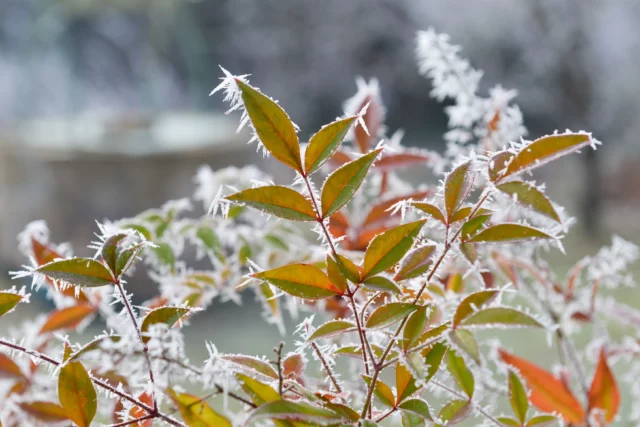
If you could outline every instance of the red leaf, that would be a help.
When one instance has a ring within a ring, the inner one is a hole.
[[[503,361],[517,369],[522,377],[526,382],[531,393],[529,398],[532,404],[541,410],[547,412],[556,412],[560,414],[564,420],[570,423],[582,423],[585,419],[585,412],[580,403],[565,385],[551,374],[534,364],[502,350],[498,351]]]
[[[386,172],[419,164],[424,164],[430,159],[426,154],[408,153],[398,153],[394,154],[386,155],[377,161],[375,165],[376,169]]]
[[[605,351],[603,347],[600,353],[599,361],[589,392],[589,409],[598,408],[604,410],[605,414],[605,418],[608,423],[611,423],[617,414],[620,404],[621,396],[615,378],[608,365]]]
[[[373,205],[370,210],[362,226],[369,226],[388,219],[392,217],[392,213],[387,210],[392,206],[404,200],[410,199],[421,200],[429,196],[431,193],[427,191],[422,191],[396,197],[390,199]],[[399,216],[399,212],[394,215],[395,216]],[[380,163],[380,160],[376,166]]]
[[[56,311],[50,314],[47,320],[40,330],[40,333],[51,332],[61,329],[73,329],[79,325],[84,319],[96,311],[95,307],[87,305],[78,305]]]

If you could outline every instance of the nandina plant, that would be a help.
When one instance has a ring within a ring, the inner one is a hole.
[[[74,257],[69,246],[51,243],[45,223],[31,223],[19,237],[21,249],[32,263],[14,277],[32,277],[34,287],[45,287],[56,309],[28,321],[1,337],[0,369],[4,393],[0,414],[4,426],[75,424],[210,426],[253,425],[302,426],[450,425],[459,424],[532,427],[555,424],[592,427],[637,420],[637,411],[620,412],[621,391],[611,366],[639,355],[637,332],[640,313],[606,295],[609,288],[632,283],[625,269],[638,258],[638,247],[618,237],[594,256],[583,259],[567,272],[555,272],[544,259],[562,256],[561,239],[573,222],[530,176],[530,172],[552,160],[600,144],[589,133],[565,131],[525,141],[521,113],[511,102],[516,93],[495,87],[486,98],[478,95],[479,72],[471,68],[445,36],[429,31],[418,34],[418,70],[433,81],[433,95],[440,100],[450,98],[448,148],[443,155],[402,146],[400,132],[388,138],[377,81],[358,81],[358,93],[344,104],[345,114],[300,143],[298,130],[283,109],[242,77],[226,73],[215,92],[224,91],[233,111],[242,111],[241,125],[249,124],[258,147],[296,175],[289,185],[265,184],[272,179],[253,167],[212,171],[204,166],[198,173],[195,199],[211,209],[201,216],[188,215],[193,208],[190,199],[172,201],[137,216],[100,225],[93,258]],[[283,311],[311,313],[296,328],[295,350],[285,354],[280,342],[270,355],[220,353],[213,342],[188,344],[206,346],[210,357],[202,363],[186,359],[182,329],[216,298],[238,302],[244,289],[252,289],[264,305],[264,319],[284,332]],[[131,300],[130,272],[142,262],[157,285],[157,296],[137,307]],[[543,366],[522,348],[507,348],[499,341],[504,329],[522,328],[520,343],[558,353],[555,366]],[[410,185],[397,172],[412,164],[442,178],[438,185]],[[6,316],[30,300],[24,288],[0,292],[0,315]],[[99,316],[105,323],[105,333],[76,343],[68,333],[81,330]],[[191,269],[182,258],[186,246],[193,246],[206,269]],[[635,379],[638,363],[630,365],[629,403],[640,394]],[[594,335],[587,345],[574,344],[576,331]]]

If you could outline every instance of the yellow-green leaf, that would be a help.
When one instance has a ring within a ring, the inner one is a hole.
[[[466,365],[464,359],[452,351],[448,351],[446,356],[447,358],[447,366],[457,385],[470,399],[473,397],[475,385],[475,381],[473,375]]]
[[[556,417],[551,415],[541,415],[533,417],[527,422],[526,427],[545,427],[549,425],[558,421]]]
[[[67,283],[78,286],[95,287],[112,284],[114,280],[109,270],[101,263],[95,260],[88,258],[72,258],[51,262],[38,267],[35,271],[53,280]]]
[[[453,317],[452,327],[455,328],[466,318],[476,310],[482,307],[482,306],[491,302],[496,298],[499,293],[499,290],[484,290],[473,293],[464,298],[457,308]]]
[[[419,388],[416,384],[415,380],[412,373],[401,363],[396,363],[396,373],[395,377],[396,383],[396,391],[397,395],[396,400],[396,406],[401,402],[415,393]]]
[[[231,422],[226,418],[214,411],[207,403],[197,396],[186,393],[179,393],[169,388],[166,393],[177,407],[186,424],[190,427],[233,427]]]
[[[291,295],[302,298],[309,299],[322,299],[334,295],[342,294],[341,292],[319,268],[309,264],[291,264],[285,266],[262,272],[253,274],[252,277],[267,281],[274,286]]]
[[[136,258],[144,247],[142,243],[141,243],[124,249],[118,253],[116,261],[116,266],[114,271],[114,275],[118,278],[125,274],[134,262],[135,262]]]
[[[261,382],[256,379],[243,374],[238,374],[236,374],[242,388],[250,397],[254,404],[258,405],[282,399],[281,397],[275,389],[268,385]]]
[[[326,218],[334,213],[344,206],[353,196],[360,186],[367,174],[370,167],[382,149],[377,149],[353,161],[347,163],[336,170],[328,177],[323,186],[321,192],[322,217]]]
[[[471,213],[473,209],[471,206],[467,206],[457,209],[449,221],[452,224],[456,222],[461,221],[467,218]]]
[[[398,281],[418,277],[428,270],[432,263],[432,256],[435,250],[435,245],[426,245],[409,251],[400,263],[399,267],[394,280]]]
[[[105,241],[100,250],[100,254],[105,262],[112,272],[115,272],[116,268],[116,263],[118,251],[118,245],[121,241],[127,237],[127,234],[121,233],[112,236]]]
[[[381,380],[379,378],[376,382],[374,389],[374,395],[384,404],[388,406],[393,407],[396,399],[393,392],[389,386]],[[362,375],[363,380],[364,379],[368,386],[370,386],[372,378],[366,375]]]
[[[466,326],[483,327],[491,327],[497,325],[519,327],[543,327],[543,325],[533,318],[525,313],[508,307],[489,307],[475,312],[462,321],[462,325]]]
[[[326,258],[327,268],[327,274],[332,283],[342,292],[345,292],[347,288],[347,280],[340,266],[333,257],[327,254]]]
[[[473,244],[469,243],[461,243],[459,247],[461,252],[468,261],[473,264],[477,261],[478,255],[477,247]]]
[[[367,329],[379,329],[390,325],[399,321],[409,314],[413,312],[419,308],[419,306],[408,303],[396,302],[393,302],[377,307],[367,320],[366,325]]]
[[[447,219],[450,223],[455,212],[461,204],[468,196],[472,189],[474,180],[474,173],[471,160],[460,165],[447,175],[444,185],[444,190],[445,206],[447,215]]]
[[[456,329],[449,332],[449,340],[473,359],[477,364],[481,363],[479,348],[477,341],[474,336],[471,332],[465,329]]]
[[[273,379],[279,379],[277,374],[271,365],[264,361],[255,357],[242,355],[224,355],[219,358],[230,361],[243,367],[248,369],[252,374],[257,373],[261,374]]]
[[[53,423],[64,421],[69,419],[64,408],[57,404],[52,402],[42,401],[35,401],[31,402],[23,402],[19,403],[20,409],[37,419],[44,422]]]
[[[188,308],[180,307],[160,307],[149,312],[142,321],[141,328],[141,332],[145,343],[149,341],[150,337],[146,335],[152,325],[163,324],[170,328],[182,317],[190,311]]]
[[[419,416],[428,421],[433,421],[430,411],[429,405],[422,399],[418,398],[414,398],[403,401],[398,407],[402,412],[407,412],[415,414]]]
[[[361,285],[363,288],[369,291],[385,292],[389,292],[393,294],[400,294],[401,291],[397,284],[385,277],[381,276],[373,276],[363,281]]]
[[[226,197],[227,200],[247,205],[265,212],[285,219],[303,221],[316,221],[316,215],[310,201],[295,190],[282,186],[263,186],[257,188],[247,189]]]
[[[421,220],[394,227],[377,236],[372,240],[367,249],[364,258],[363,277],[367,278],[393,267],[410,249],[419,233],[426,220]]]
[[[358,266],[352,261],[348,258],[341,255],[337,255],[336,263],[344,276],[351,282],[356,284],[360,283],[361,279],[361,272]]]
[[[532,185],[521,181],[513,181],[498,185],[497,189],[509,195],[519,203],[533,210],[558,222],[562,222],[557,212],[552,204],[545,194]]]
[[[325,161],[329,159],[341,143],[353,122],[356,120],[357,116],[351,116],[334,122],[323,127],[314,135],[310,139],[305,152],[305,170],[307,175],[316,171]]]
[[[65,411],[68,418],[69,418],[80,427],[88,427],[95,416],[97,409],[97,397],[96,392],[90,377],[81,362],[77,361],[66,363],[60,370],[58,382],[58,394],[60,402]]]
[[[464,400],[453,400],[445,405],[440,411],[438,417],[443,421],[445,421],[445,425],[450,426],[457,424],[465,420],[472,412],[473,408],[472,404],[468,401]]]
[[[515,415],[522,425],[525,422],[529,406],[529,403],[527,393],[517,374],[511,370],[509,370],[509,401]]]
[[[566,154],[573,152],[592,144],[592,140],[589,134],[583,133],[577,133],[573,134],[551,135],[537,139],[520,150],[511,160],[508,164],[504,173],[501,178],[517,173],[533,169]]]
[[[242,93],[243,102],[252,124],[260,140],[267,150],[278,160],[297,171],[303,174],[299,141],[293,124],[284,110],[275,102],[251,86],[236,78],[236,82]]]
[[[23,297],[17,294],[9,292],[0,292],[0,316],[2,316],[9,312],[21,301]]]
[[[276,401],[264,404],[253,411],[246,422],[247,425],[260,420],[270,419],[299,421],[309,423],[317,423],[323,425],[342,422],[343,417],[333,411],[301,402],[295,402],[283,400]]]
[[[446,220],[443,214],[440,209],[436,206],[432,204],[424,202],[413,202],[412,206],[426,213],[442,223],[442,224],[446,224]]]
[[[478,215],[469,220],[462,225],[461,232],[461,241],[465,242],[477,232],[491,217],[491,215]]]
[[[402,346],[404,351],[411,347],[422,334],[427,324],[427,306],[420,306],[415,312],[411,314],[406,323],[404,328]]]
[[[322,338],[324,339],[336,336],[343,333],[351,330],[355,330],[356,326],[354,323],[346,320],[333,320],[323,324],[314,331],[309,337],[306,341],[310,341]]]
[[[423,381],[426,383],[436,374],[449,347],[441,342],[439,342],[432,345],[425,357],[426,375]]]
[[[481,231],[469,240],[467,242],[478,243],[508,243],[534,240],[539,239],[552,239],[553,237],[538,229],[523,225],[514,223],[504,223],[491,226]]]

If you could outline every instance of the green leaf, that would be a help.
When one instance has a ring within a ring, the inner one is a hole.
[[[444,185],[444,190],[445,206],[447,215],[447,219],[450,223],[453,215],[463,201],[467,198],[473,187],[474,177],[474,172],[472,166],[472,162],[469,161],[460,165],[447,175]]]
[[[268,385],[246,375],[245,375],[239,373],[235,375],[238,379],[242,388],[250,397],[253,403],[257,405],[261,405],[265,403],[276,401],[281,399],[281,397],[275,389]]]
[[[412,206],[426,213],[442,223],[442,224],[446,224],[446,220],[443,214],[440,209],[436,206],[432,204],[424,202],[413,202]]]
[[[410,249],[419,233],[426,220],[420,220],[392,228],[376,236],[369,245],[366,251],[364,259],[363,276],[365,279],[393,267]]]
[[[392,302],[387,304],[377,307],[367,320],[366,325],[367,329],[378,329],[383,328],[399,321],[409,314],[417,310],[419,306],[410,303]]]
[[[359,424],[357,425],[360,427],[377,427],[380,425],[375,422],[371,420],[361,420]]]
[[[592,144],[592,140],[589,134],[583,133],[577,133],[575,134],[549,135],[536,140],[520,150],[512,159],[508,164],[505,172],[500,179],[513,174],[533,169],[558,158],[564,155],[578,150]]]
[[[322,425],[341,422],[343,417],[332,411],[301,402],[295,402],[283,400],[273,401],[262,405],[253,411],[246,422],[248,424],[261,420],[268,419],[288,420],[305,422],[310,423],[318,423]]]
[[[558,222],[561,222],[559,215],[546,195],[532,185],[521,181],[513,181],[498,185],[497,189],[507,194],[513,198],[519,203],[531,209],[536,212],[548,217]]]
[[[493,301],[498,296],[499,290],[484,290],[473,293],[464,298],[457,308],[453,317],[452,325],[454,329],[466,318],[476,310]]]
[[[128,271],[132,264],[135,262],[136,258],[144,247],[142,243],[121,250],[118,254],[116,262],[116,267],[114,271],[114,275],[119,278]]]
[[[416,384],[415,379],[413,376],[412,372],[410,372],[404,364],[400,363],[396,363],[396,373],[395,377],[396,383],[396,392],[397,396],[395,401],[397,406],[401,402],[415,393],[419,388]]]
[[[498,417],[497,420],[501,423],[506,426],[521,427],[524,425],[518,421],[508,417]]]
[[[331,173],[324,183],[321,192],[322,218],[327,218],[345,205],[351,199],[362,183],[367,174],[369,169],[382,149],[377,149],[353,161],[347,163]]]
[[[426,375],[423,381],[426,383],[436,374],[449,347],[441,342],[433,344],[428,352],[425,357]]]
[[[352,322],[344,320],[333,320],[323,324],[314,331],[309,337],[306,341],[311,341],[322,338],[325,339],[339,335],[350,330],[354,330],[357,326]]]
[[[491,217],[491,215],[478,215],[469,220],[462,225],[461,232],[461,241],[465,242],[479,230]]]
[[[80,427],[88,427],[94,418],[97,410],[97,397],[96,392],[90,377],[81,362],[77,361],[66,363],[60,370],[58,382],[58,394],[61,405],[70,419]]]
[[[14,308],[24,298],[17,294],[9,292],[0,292],[0,317],[6,314]]]
[[[347,288],[347,280],[340,266],[331,255],[327,254],[326,257],[327,270],[327,274],[330,280],[341,292],[345,292]]]
[[[262,272],[253,274],[252,277],[266,281],[287,293],[294,296],[306,299],[322,299],[330,296],[342,294],[341,292],[319,268],[309,264],[292,264]]]
[[[100,254],[102,258],[109,268],[115,273],[116,269],[116,263],[118,251],[118,245],[120,241],[127,237],[127,234],[121,233],[112,236],[105,241],[100,250]]]
[[[344,138],[350,127],[357,118],[357,116],[351,116],[334,122],[323,127],[314,135],[310,139],[305,152],[305,166],[306,176],[314,172],[327,161],[339,146]]]
[[[160,307],[149,312],[144,318],[141,325],[141,332],[145,343],[149,341],[150,337],[146,335],[152,325],[161,324],[165,324],[169,329],[182,317],[190,311],[188,308],[178,307]]]
[[[402,427],[425,427],[426,424],[423,418],[418,415],[414,414],[410,412],[406,412],[402,411],[401,416]]]
[[[529,402],[527,393],[520,379],[514,371],[509,370],[509,401],[514,413],[523,425],[526,419],[529,406]]]
[[[430,411],[429,405],[422,399],[418,398],[414,398],[403,401],[398,407],[402,412],[407,412],[418,415],[424,419],[429,421],[433,421]]]
[[[405,352],[411,347],[422,334],[427,324],[427,306],[420,306],[416,311],[409,316],[404,328],[402,346]]]
[[[101,263],[95,260],[88,258],[72,258],[68,259],[50,262],[39,267],[34,270],[52,280],[65,282],[77,286],[95,287],[113,284],[113,278],[109,270]]]
[[[481,362],[478,343],[473,335],[470,331],[463,329],[458,329],[450,331],[449,336],[449,340],[468,355],[478,364],[482,363]]]
[[[464,256],[470,263],[474,264],[476,261],[478,257],[478,253],[477,249],[475,245],[470,243],[461,243],[459,247],[460,247],[460,250]]]
[[[208,250],[212,252],[219,261],[224,262],[225,258],[224,251],[221,243],[218,237],[211,227],[205,226],[199,226],[196,232],[196,236]],[[265,240],[269,240],[269,236],[264,236]]]
[[[310,201],[298,192],[288,187],[271,185],[248,189],[239,192],[226,197],[227,200],[243,204],[276,216],[285,219],[303,221],[317,221],[316,214]]]
[[[367,290],[370,291],[389,292],[396,295],[401,293],[401,291],[397,284],[385,277],[381,276],[374,276],[367,279],[362,283],[362,287]]]
[[[447,354],[447,366],[455,381],[459,388],[471,399],[473,396],[475,385],[475,381],[473,375],[466,365],[464,359],[451,350]]]
[[[491,226],[483,230],[473,237],[467,242],[480,243],[508,243],[526,241],[538,239],[552,239],[553,237],[540,230],[524,225],[512,223],[504,223]]]
[[[185,393],[179,393],[169,388],[166,393],[177,407],[186,424],[191,427],[233,427],[230,421],[216,412],[203,400],[197,396]]]
[[[242,355],[224,355],[219,357],[248,369],[252,374],[258,373],[262,375],[266,376],[272,379],[278,379],[278,375],[271,365],[264,361],[255,357]]]
[[[471,206],[465,206],[467,207],[462,207],[456,210],[449,221],[450,224],[466,219],[471,213],[473,209]]]
[[[435,250],[435,245],[427,245],[410,250],[400,263],[400,264],[394,280],[398,281],[418,277],[428,270],[432,263],[432,256]]]
[[[507,165],[515,155],[515,154],[505,150],[497,153],[489,160],[488,165],[488,170],[490,179],[492,182],[496,182],[500,180],[503,176],[506,171]]]
[[[47,423],[58,423],[69,419],[64,408],[57,404],[52,402],[42,401],[35,401],[31,402],[22,402],[18,404],[22,410],[40,421]]]
[[[491,327],[497,325],[525,327],[544,327],[539,322],[530,316],[520,311],[511,308],[503,307],[490,307],[478,311],[466,318],[462,323],[464,326]]]
[[[353,283],[358,284],[361,280],[361,272],[358,266],[352,261],[348,258],[341,255],[337,255],[336,263],[346,278]]]
[[[548,425],[551,423],[557,422],[558,420],[555,416],[549,415],[539,415],[541,416],[536,416],[531,418],[526,425],[526,427],[543,427]]]
[[[438,417],[443,421],[445,421],[445,425],[449,426],[457,424],[463,421],[471,415],[473,409],[472,405],[469,401],[463,400],[453,400],[445,405],[440,411]]]
[[[74,360],[84,354],[89,352],[100,348],[100,344],[104,341],[109,340],[116,343],[120,341],[121,337],[117,335],[107,335],[101,336],[96,338],[78,350],[74,352],[69,356],[68,360]]]
[[[393,392],[389,386],[381,380],[377,379],[374,389],[374,394],[380,401],[382,403],[387,406],[394,407],[395,397]],[[366,375],[362,375],[362,377],[365,381],[368,386],[370,386],[372,378]]]
[[[157,243],[157,246],[152,248],[157,258],[160,263],[169,267],[173,271],[175,267],[175,255],[172,247],[168,243],[164,242],[159,242],[161,243]]]
[[[236,79],[236,83],[242,92],[242,98],[247,112],[258,137],[267,150],[278,160],[297,171],[303,174],[300,152],[300,146],[294,125],[284,110],[272,100],[248,84]]]

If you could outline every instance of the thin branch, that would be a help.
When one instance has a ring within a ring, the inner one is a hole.
[[[285,342],[280,342],[279,346],[273,349],[277,356],[277,360],[275,362],[271,362],[277,367],[278,377],[278,393],[282,398],[283,392],[283,384],[282,361],[282,350]]]
[[[324,368],[338,393],[343,392],[339,384],[334,376],[332,371],[325,359],[320,350],[315,342],[311,342],[312,347],[315,351],[321,362]]]
[[[137,423],[154,418],[154,415],[150,414],[147,415],[139,418],[138,418],[123,422],[109,425],[108,427],[122,427]]]

